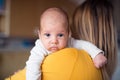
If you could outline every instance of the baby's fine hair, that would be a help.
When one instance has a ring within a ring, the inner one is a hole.
[[[41,22],[42,18],[50,12],[54,12],[53,11],[58,13],[64,17],[67,25],[68,25],[67,28],[69,33],[70,28],[69,27],[69,20],[68,15],[66,11],[59,7],[52,7],[50,8],[49,8],[44,11],[43,12],[40,17],[40,24],[39,31],[41,27]]]

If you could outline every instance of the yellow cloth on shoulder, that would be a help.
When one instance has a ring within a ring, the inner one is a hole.
[[[13,75],[5,79],[6,80],[26,80],[26,69],[25,68],[19,71]]]
[[[46,57],[44,61],[43,60],[42,69],[42,80],[102,80],[102,78],[101,71],[99,69],[95,68],[94,64],[93,64],[92,60],[88,54],[83,50],[78,50],[74,48],[67,48],[62,50],[61,50],[57,52],[53,53]],[[5,79],[8,80],[25,80],[25,73],[25,69],[22,70],[9,78]],[[24,76],[22,76],[23,74]]]

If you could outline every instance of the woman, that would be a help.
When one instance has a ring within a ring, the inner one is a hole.
[[[73,34],[72,35],[73,37],[77,39],[81,39],[86,40],[91,42],[97,46],[105,52],[105,56],[107,57],[108,61],[104,68],[102,68],[102,73],[104,80],[108,80],[111,79],[115,69],[116,65],[116,59],[117,61],[116,57],[117,53],[116,47],[117,49],[116,44],[116,33],[114,24],[113,20],[113,16],[112,11],[113,13],[113,8],[110,2],[106,0],[88,0],[84,2],[84,3],[77,7],[74,13],[73,18],[73,24],[71,28]]]
[[[100,2],[102,1],[98,2],[91,0],[93,1],[87,1],[81,5],[77,8],[74,14],[73,20],[72,35],[74,38],[87,40],[97,45],[97,46],[105,51],[105,55],[108,59],[108,63],[106,64],[105,69],[103,67],[102,74],[100,70],[95,68],[93,63],[90,57],[86,52],[82,50],[70,49],[68,48],[57,52],[52,54],[47,57],[46,58],[43,63],[42,68],[43,75],[42,80],[102,80],[102,75],[103,73],[103,79],[106,80],[110,80],[107,78],[111,77],[111,76],[114,71],[115,66],[113,66],[114,65],[116,65],[116,59],[115,61],[116,55],[116,41],[113,23],[112,14],[110,13],[112,9],[110,4],[106,1]],[[22,70],[9,78],[5,79],[7,80],[25,80],[25,69]],[[105,70],[107,71],[106,76],[105,74]],[[112,65],[112,68],[110,66]],[[108,73],[108,77],[107,75]],[[108,72],[109,71],[111,72]]]

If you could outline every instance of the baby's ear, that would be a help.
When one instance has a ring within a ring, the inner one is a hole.
[[[72,32],[71,34],[71,30],[70,29],[68,35],[70,39]]]
[[[37,33],[40,40],[40,31],[38,29],[38,33]]]
[[[36,33],[40,40],[40,31],[41,30],[37,29]]]
[[[70,38],[72,33],[71,32],[70,26],[68,32],[68,37]]]
[[[39,37],[40,30],[39,32],[39,27],[36,27],[34,30],[34,35],[37,37]]]

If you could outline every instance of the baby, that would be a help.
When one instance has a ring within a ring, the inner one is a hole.
[[[96,46],[89,42],[81,40],[77,40],[73,38],[70,37],[70,35],[69,22],[68,17],[65,11],[59,8],[50,8],[43,12],[43,13],[40,18],[40,26],[38,34],[39,34],[39,39],[36,41],[35,46],[31,51],[31,54],[27,62],[26,63],[26,80],[41,80],[41,71],[40,67],[45,57],[46,56],[52,53],[60,50],[67,47],[73,47],[79,49],[83,49],[91,56],[96,67],[99,68],[103,66],[106,62],[107,60],[103,53],[104,52],[96,47]]]

